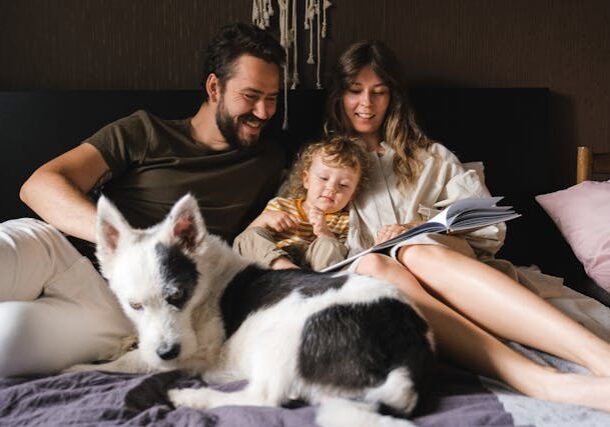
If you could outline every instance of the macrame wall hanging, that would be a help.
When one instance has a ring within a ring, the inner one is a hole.
[[[322,89],[321,78],[321,44],[327,33],[327,10],[331,5],[330,0],[276,0],[253,0],[252,13],[252,22],[263,30],[269,28],[275,23],[274,14],[279,13],[277,20],[280,34],[280,42],[286,53],[286,65],[284,69],[284,110],[283,129],[287,129],[288,125],[287,119],[288,115],[288,89],[295,89],[300,83],[298,65],[298,48],[297,37],[300,24],[308,37],[308,53],[306,61],[307,64],[316,66],[316,89]],[[298,3],[304,6],[303,18],[301,24],[298,23],[298,14],[301,10]]]

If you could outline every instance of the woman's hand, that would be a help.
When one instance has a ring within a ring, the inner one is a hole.
[[[312,225],[314,234],[318,237],[326,236],[329,237],[335,237],[328,227],[325,219],[325,215],[323,211],[317,208],[313,207],[307,212],[309,221]]]
[[[297,219],[293,216],[286,212],[280,211],[271,211],[265,210],[247,227],[263,227],[276,232],[283,232],[295,228],[298,224]]]
[[[382,243],[395,237],[416,226],[420,225],[423,222],[419,221],[408,222],[410,223],[400,224],[396,224],[386,225],[382,227],[377,236],[375,240],[375,245]]]

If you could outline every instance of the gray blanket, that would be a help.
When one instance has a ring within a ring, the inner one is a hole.
[[[166,398],[168,388],[205,385],[200,378],[177,371],[145,375],[119,374],[88,372],[39,377],[0,379],[0,426],[42,426],[57,425],[92,426],[137,425],[227,427],[314,427],[316,407],[296,403],[284,408],[235,406],[204,410],[182,408],[174,409]],[[610,415],[578,406],[551,403],[525,397],[512,391],[502,384],[444,365],[439,365],[433,372],[412,417],[414,424],[422,426],[521,426],[525,425],[546,426],[610,426]],[[540,353],[521,348],[525,353],[543,363],[555,365],[565,370],[579,369]],[[214,387],[234,391],[243,386],[244,381]]]
[[[315,427],[316,408],[296,402],[282,408],[235,406],[204,410],[185,408],[175,409],[167,399],[167,390],[176,387],[198,387],[206,385],[201,378],[178,371],[145,375],[87,372],[36,377],[0,379],[0,426],[43,426],[56,425],[93,426],[136,425],[230,427]],[[542,427],[573,426],[610,426],[610,414],[578,406],[553,403],[525,397],[498,382],[439,363],[432,370],[417,407],[411,418],[417,426],[538,426]],[[540,364],[551,366],[565,372],[587,373],[581,366],[511,342],[513,348]],[[237,390],[246,384],[242,382],[211,386],[228,391]]]
[[[126,425],[229,427],[315,427],[316,408],[296,402],[282,408],[235,406],[204,410],[181,408],[175,409],[167,399],[167,390],[176,387],[198,387],[206,385],[199,377],[176,371],[145,375],[87,372],[49,376],[0,379],[0,426],[105,426]],[[525,397],[500,383],[439,363],[432,370],[417,407],[410,419],[418,426],[537,426],[541,427],[610,426],[610,414],[574,405],[559,404]],[[511,342],[513,348],[540,364],[551,366],[565,372],[587,373],[581,366]],[[236,390],[245,385],[244,381],[211,387],[229,391]]]
[[[205,384],[200,379],[177,371],[145,375],[117,374],[89,372],[30,378],[12,378],[0,380],[0,425],[21,426],[73,425],[84,426],[143,425],[172,426],[257,427],[288,426],[315,427],[315,407],[295,404],[288,408],[248,407],[244,406],[223,407],[210,410],[197,410],[185,408],[174,409],[166,398],[166,391],[171,387],[199,386]],[[485,388],[476,376],[447,366],[439,366],[433,374],[412,419],[419,426],[465,426],[480,425],[511,426],[515,425],[511,415],[496,396]],[[219,386],[224,389],[233,390],[243,386],[243,382]]]

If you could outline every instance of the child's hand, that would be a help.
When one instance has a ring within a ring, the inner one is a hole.
[[[312,225],[314,234],[318,237],[326,236],[329,237],[336,237],[329,229],[326,222],[324,212],[318,208],[312,207],[307,214],[309,221]]]
[[[251,223],[249,227],[263,227],[276,232],[281,232],[295,228],[298,224],[297,219],[293,216],[286,212],[280,211],[269,211],[264,211]]]

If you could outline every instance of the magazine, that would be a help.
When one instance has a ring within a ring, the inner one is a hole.
[[[328,272],[336,270],[352,262],[365,254],[384,251],[412,237],[425,233],[443,233],[452,234],[461,232],[470,231],[516,218],[521,216],[513,210],[511,206],[495,206],[504,197],[484,197],[480,198],[469,198],[458,200],[450,205],[426,222],[412,228],[397,236],[350,257],[340,262],[325,268],[320,272]]]

